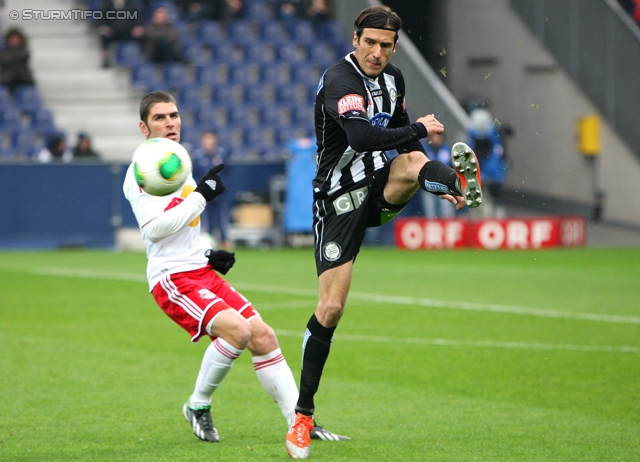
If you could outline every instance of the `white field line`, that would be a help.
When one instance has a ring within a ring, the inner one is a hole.
[[[462,347],[487,347],[511,349],[554,350],[590,352],[605,352],[640,353],[640,348],[627,346],[598,346],[582,345],[560,344],[552,344],[517,342],[479,341],[463,341],[442,339],[398,338],[371,336],[335,334],[334,339],[342,341],[405,344]],[[276,334],[280,337],[303,337],[303,332],[295,332],[284,330],[276,330]]]
[[[385,296],[357,292],[350,293],[349,297],[361,301],[406,305],[416,305],[440,308],[498,312],[548,317],[571,318],[584,320],[633,324],[640,324],[640,318],[632,317],[601,315],[585,313],[565,313],[557,311],[503,305],[477,304],[466,302],[450,302],[409,297]],[[640,353],[640,348],[627,346],[601,346],[515,342],[479,341],[464,341],[440,339],[405,338],[335,334],[338,340],[363,342],[392,343],[461,347],[487,347],[511,349],[554,350],[592,352],[603,352]],[[133,282],[147,282],[146,277],[142,274],[62,268],[50,268],[41,267],[30,270],[35,274],[96,279],[119,280]],[[314,298],[318,295],[316,290],[260,285],[248,283],[233,284],[247,291],[302,296]],[[264,303],[257,309],[302,308],[311,309],[315,304],[314,300],[289,300],[291,301]],[[303,331],[295,332],[284,330],[276,330],[277,335],[285,337],[303,337]]]
[[[348,300],[354,300],[384,304],[419,306],[440,309],[455,309],[484,312],[494,312],[552,318],[563,318],[590,321],[629,324],[640,324],[640,317],[590,313],[570,312],[518,306],[454,301],[447,301],[423,298],[403,296],[384,295],[358,292],[350,292]],[[67,268],[39,267],[31,270],[34,274],[99,279],[106,279],[141,282],[146,282],[146,276],[139,274],[90,270],[80,270]],[[317,290],[246,283],[237,282],[233,284],[236,288],[246,291],[310,297],[317,297]]]

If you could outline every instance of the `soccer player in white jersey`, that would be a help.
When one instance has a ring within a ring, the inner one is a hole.
[[[225,188],[217,173],[225,166],[221,164],[212,168],[197,185],[191,175],[183,186],[174,193],[164,196],[153,196],[146,193],[136,183],[132,166],[127,171],[123,187],[124,193],[131,205],[147,247],[147,275],[150,291],[159,306],[169,317],[190,334],[192,343],[207,335],[213,340],[205,352],[192,394],[185,403],[182,410],[196,437],[207,442],[219,442],[219,435],[213,423],[210,412],[213,392],[218,388],[236,360],[246,348],[251,352],[253,364],[260,383],[278,405],[289,425],[292,419],[298,392],[292,373],[280,349],[273,329],[265,323],[251,303],[216,273],[226,274],[235,262],[234,254],[223,250],[214,251],[201,248],[199,217],[207,203],[223,192]],[[147,138],[164,137],[180,142],[181,119],[175,99],[166,92],[156,91],[145,95],[140,104],[140,130]],[[318,426],[314,426],[314,438],[336,441],[342,438]]]

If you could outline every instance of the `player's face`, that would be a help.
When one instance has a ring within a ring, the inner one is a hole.
[[[181,120],[179,112],[175,103],[161,102],[151,106],[146,123],[140,120],[140,128],[142,132],[147,138],[168,138],[179,143],[180,139]]]
[[[355,56],[360,67],[368,77],[376,77],[382,71],[389,61],[396,49],[395,32],[383,29],[365,28],[362,32],[360,39],[354,32],[353,44],[355,48]]]

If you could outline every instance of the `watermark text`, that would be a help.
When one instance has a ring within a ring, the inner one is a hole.
[[[85,20],[134,20],[138,19],[138,11],[129,11],[115,10],[109,11],[87,10],[76,9],[66,10],[46,10],[25,9],[21,10],[13,10],[9,12],[9,17],[13,20]]]

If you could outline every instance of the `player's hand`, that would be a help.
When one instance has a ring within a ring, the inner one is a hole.
[[[455,205],[456,210],[459,210],[463,208],[466,204],[464,198],[461,196],[456,196],[448,194],[445,194],[437,196],[441,199],[446,200]]]
[[[428,135],[437,134],[442,134],[444,131],[444,125],[437,120],[433,114],[418,118],[416,122],[423,124],[427,130]]]
[[[205,256],[207,256],[209,265],[216,271],[224,275],[232,268],[235,262],[235,255],[233,252],[229,252],[225,250],[216,250],[210,249],[205,252]]]
[[[223,193],[226,189],[218,173],[224,168],[224,164],[220,164],[208,170],[209,171],[200,181],[194,191],[201,193],[207,202],[209,202],[219,195]]]

